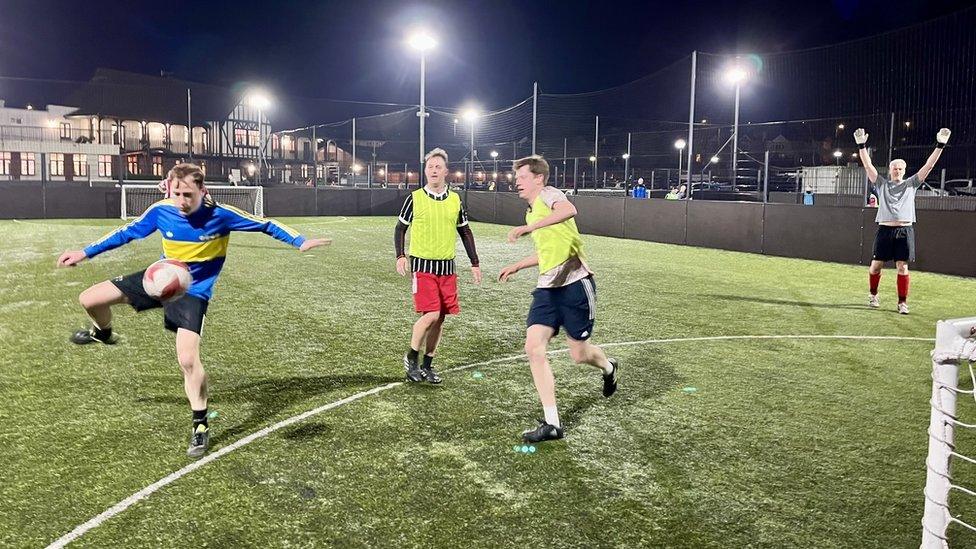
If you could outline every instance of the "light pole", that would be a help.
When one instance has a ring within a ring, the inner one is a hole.
[[[726,75],[726,80],[735,85],[734,114],[733,139],[732,156],[732,186],[735,191],[737,184],[737,159],[738,147],[737,149],[739,115],[740,93],[741,84],[745,81],[748,76],[746,70],[736,64],[727,70]]]
[[[424,171],[423,167],[425,152],[425,122],[428,115],[426,111],[425,94],[426,52],[430,50],[436,46],[436,40],[430,34],[425,31],[415,31],[408,39],[409,46],[420,52],[420,103],[418,115],[419,119],[419,145],[420,179],[420,186],[424,185],[423,184]]]
[[[678,151],[678,172],[677,183],[680,188],[681,182],[680,180],[682,164],[682,159],[683,151],[687,144],[685,140],[680,138],[674,142],[674,146]],[[690,184],[690,176],[689,178],[689,186]]]
[[[463,118],[468,121],[471,127],[470,147],[469,151],[470,169],[470,176],[465,178],[465,189],[469,186],[473,179],[474,169],[474,158],[475,150],[474,146],[475,138],[475,122],[479,115],[478,111],[472,107],[464,111]]]
[[[629,165],[630,153],[626,151],[622,156],[625,162],[624,179],[625,190],[629,183]]]
[[[836,165],[839,166],[840,164],[840,159],[843,155],[842,151],[838,150],[833,151],[833,156],[835,157]]]
[[[263,112],[270,106],[270,99],[266,94],[259,90],[253,90],[247,94],[247,104],[256,109],[258,121],[258,129],[260,144],[258,152],[259,162],[257,173],[257,183],[260,184],[261,180],[261,172],[263,171],[266,157],[265,151],[267,140],[264,136]]]
[[[498,156],[498,152],[494,150],[493,149],[490,153],[491,158],[492,158],[494,163],[494,167],[493,172],[497,174],[498,168],[498,162],[497,158]],[[497,178],[497,175],[493,176]]]
[[[592,170],[593,174],[592,175],[594,183],[594,189],[596,188],[597,182],[596,170],[597,166],[597,157],[594,155],[590,155],[589,159],[592,165]],[[585,187],[585,180],[584,182],[584,189]]]

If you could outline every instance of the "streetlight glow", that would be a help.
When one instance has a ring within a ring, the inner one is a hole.
[[[739,84],[746,80],[748,74],[745,69],[738,66],[733,66],[726,71],[725,76],[726,80],[730,83],[735,84]]]
[[[471,123],[479,117],[479,112],[474,108],[467,108],[462,114],[463,118]]]
[[[836,150],[833,152],[833,156],[836,158],[840,158],[843,154],[840,150]]]
[[[686,147],[687,143],[684,139],[679,139],[675,141],[674,146],[677,149],[682,150]]]
[[[717,163],[721,160],[720,159],[717,155],[711,157],[710,160],[711,163]]]
[[[267,94],[259,90],[254,90],[248,93],[246,101],[249,106],[262,110],[267,109],[271,103],[270,99]]]
[[[493,151],[490,152],[490,155],[492,159],[496,159],[497,158],[499,154],[498,152],[493,150]]]
[[[595,162],[596,161],[596,157],[591,155],[589,158],[589,159],[591,162]]]
[[[843,130],[845,129],[845,125],[842,123],[840,124],[838,124],[837,129],[839,130]]]
[[[630,154],[628,153],[624,153],[622,156],[622,157],[624,160],[628,160],[630,158]]]
[[[409,36],[407,41],[410,47],[421,52],[425,52],[434,48],[437,44],[436,40],[430,33],[420,30],[422,31],[415,31]]]

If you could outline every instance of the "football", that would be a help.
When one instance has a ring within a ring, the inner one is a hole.
[[[187,265],[179,261],[168,259],[162,259],[152,264],[145,272],[143,278],[143,287],[148,295],[165,303],[183,297],[193,281]]]

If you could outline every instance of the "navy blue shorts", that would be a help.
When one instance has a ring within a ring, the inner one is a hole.
[[[548,326],[554,329],[554,335],[558,334],[561,327],[565,329],[569,337],[576,340],[586,340],[591,336],[595,319],[596,289],[593,277],[589,276],[566,286],[557,288],[536,288],[533,292],[533,300],[527,319],[527,326],[538,325]]]

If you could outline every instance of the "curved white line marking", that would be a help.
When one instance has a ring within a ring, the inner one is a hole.
[[[49,545],[48,549],[64,547],[112,517],[121,513],[139,501],[188,474],[225,455],[279,430],[321,413],[387,390],[403,385],[405,382],[394,382],[364,391],[291,417],[257,431],[195,461],[131,495],[110,508],[75,528]],[[816,335],[730,335],[644,340],[599,344],[605,348],[652,344],[730,340],[829,339],[852,340],[885,340],[934,342],[934,338],[892,336]],[[449,373],[481,366],[486,366],[526,358],[525,353],[461,366],[446,370],[442,373]],[[549,350],[547,354],[559,354],[568,352],[568,348]]]

